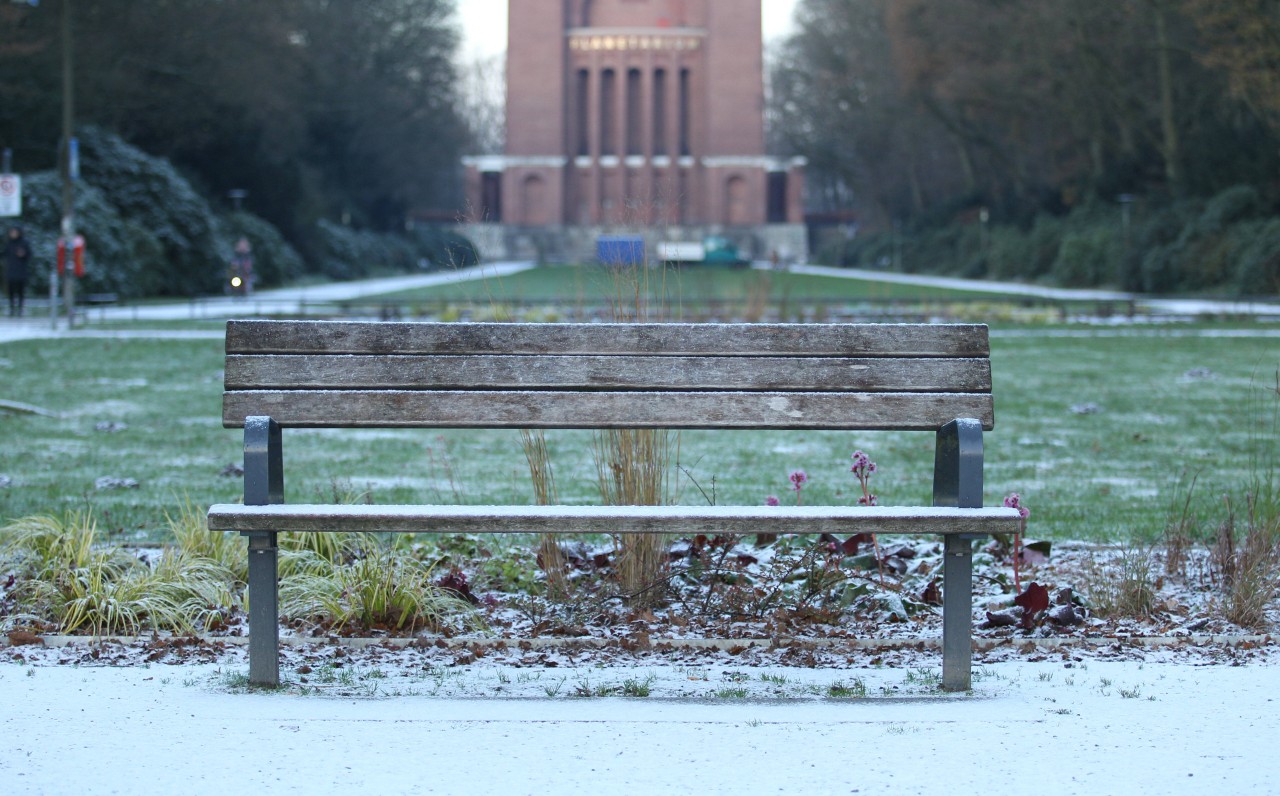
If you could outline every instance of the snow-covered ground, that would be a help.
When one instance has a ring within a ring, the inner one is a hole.
[[[705,654],[698,663],[513,665],[485,659],[464,664],[419,663],[414,649],[375,659],[326,647],[310,667],[300,653],[287,654],[288,689],[273,694],[246,690],[242,650],[222,650],[216,662],[102,664],[120,660],[110,649],[77,665],[49,665],[66,651],[42,650],[0,665],[0,781],[9,794],[402,793],[542,794],[987,794],[1272,794],[1280,792],[1280,761],[1273,750],[1280,733],[1280,662],[1273,647],[1195,654],[1142,653],[1111,661],[1056,650],[978,664],[972,694],[938,694],[931,666],[746,667],[726,653]]]

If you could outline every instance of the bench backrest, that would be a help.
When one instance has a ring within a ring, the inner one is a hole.
[[[304,321],[230,321],[227,332],[223,425],[240,428],[247,416],[268,415],[283,427],[643,428],[937,429],[955,418],[975,418],[988,430],[994,423],[987,328],[981,325],[869,324],[559,324],[381,323]]]

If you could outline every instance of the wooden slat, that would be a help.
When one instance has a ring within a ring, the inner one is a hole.
[[[986,430],[994,424],[992,397],[987,394],[926,393],[643,392],[329,391],[249,391],[224,393],[224,426],[241,427],[246,416],[267,415],[286,427],[573,428],[646,428],[701,429],[708,428],[933,430],[958,417],[976,418]]]
[[[691,507],[605,506],[361,506],[292,504],[265,506],[220,504],[210,507],[207,524],[212,531],[251,532],[276,531],[464,533],[625,533],[712,534],[786,533],[846,535],[861,532],[908,534],[982,534],[1015,532],[1020,521],[1017,510],[1002,507],[978,509],[876,507],[744,507],[714,506]]]
[[[737,355],[989,357],[987,326],[983,325],[857,324],[536,324],[390,323],[244,320],[227,323],[226,353],[468,354],[628,354],[673,356],[695,354]]]
[[[260,389],[532,389],[743,390],[989,392],[991,387],[989,359],[715,357],[557,356],[407,356],[229,355],[226,360],[225,381],[227,390]]]

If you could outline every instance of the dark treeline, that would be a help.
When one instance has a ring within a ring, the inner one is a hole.
[[[797,31],[777,55],[771,109],[774,146],[808,156],[812,211],[850,212],[860,226],[856,239],[833,246],[826,256],[847,262],[1040,279],[1071,284],[1109,284],[1144,290],[1235,289],[1244,292],[1280,293],[1280,230],[1276,221],[1280,183],[1280,1],[1268,0],[800,0]]]
[[[458,154],[467,135],[455,111],[453,56],[457,41],[452,0],[269,0],[46,0],[37,7],[0,4],[0,143],[14,149],[17,170],[32,172],[55,167],[61,121],[61,14],[68,5],[73,11],[77,124],[110,130],[150,154],[168,158],[207,197],[225,197],[230,189],[248,190],[245,208],[273,223],[306,253],[319,220],[345,221],[370,230],[402,229],[409,214],[456,207]]]

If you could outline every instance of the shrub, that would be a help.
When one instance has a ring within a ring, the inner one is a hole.
[[[406,271],[417,267],[418,255],[410,241],[401,236],[354,229],[322,219],[316,226],[319,262],[319,272],[333,279],[344,280],[362,278],[377,272]]]
[[[227,237],[234,240],[244,236],[252,246],[255,282],[257,287],[270,287],[286,284],[301,277],[305,272],[305,264],[297,250],[287,241],[274,226],[255,215],[243,211],[229,215],[224,223]]]
[[[158,241],[163,253],[162,258],[137,274],[140,294],[189,296],[212,292],[220,288],[224,262],[230,254],[229,245],[219,233],[219,224],[210,206],[168,161],[150,156],[113,134],[88,126],[81,135],[84,180],[102,191],[121,218],[139,226]]]
[[[431,268],[460,268],[478,264],[480,259],[477,248],[469,239],[454,231],[435,226],[417,227],[411,236],[421,257],[426,260]]]
[[[1271,220],[1250,222],[1240,230],[1242,240],[1235,262],[1233,277],[1233,286],[1238,294],[1243,296],[1280,295],[1280,220]]]
[[[88,127],[83,136],[84,179],[77,184],[75,205],[77,231],[87,239],[86,274],[80,285],[84,292],[113,292],[124,297],[163,295],[190,296],[219,291],[234,240],[243,235],[252,242],[260,284],[273,285],[298,277],[304,269],[301,258],[272,225],[247,213],[238,213],[223,221],[189,183],[165,160],[149,156],[114,135]],[[24,216],[35,253],[35,279],[44,282],[55,261],[55,247],[61,224],[61,179],[54,171],[30,175],[24,182]]]
[[[1057,256],[1052,267],[1052,274],[1056,283],[1068,287],[1088,287],[1110,282],[1119,271],[1119,253],[1113,229],[1105,227],[1093,227],[1083,231],[1074,231],[1064,234],[1060,243]]]
[[[1201,215],[1196,224],[1196,235],[1202,235],[1223,231],[1232,224],[1256,217],[1262,211],[1262,199],[1255,187],[1247,185],[1237,185],[1222,191],[1207,202]]]
[[[113,292],[125,297],[143,296],[148,284],[146,275],[156,273],[163,268],[164,250],[159,240],[144,227],[121,216],[102,191],[90,184],[81,182],[76,189],[77,232],[86,238],[86,275],[80,286],[86,292]],[[49,271],[54,267],[61,220],[61,179],[55,172],[42,172],[24,179],[24,220],[34,253],[34,279],[40,283],[47,283]]]

